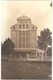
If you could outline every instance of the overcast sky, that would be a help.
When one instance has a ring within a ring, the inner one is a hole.
[[[37,26],[37,36],[40,32],[40,31],[44,29],[45,28],[49,28],[51,32],[52,28],[51,27],[51,6],[50,5],[51,1],[50,0],[46,1],[42,1],[44,0],[40,1],[42,0],[38,1],[2,1],[2,20],[1,18],[2,22],[2,28],[1,26],[2,30],[2,43],[6,38],[11,37],[11,29],[10,31],[11,26],[17,23],[17,18],[23,15],[25,15],[31,18],[32,23]]]

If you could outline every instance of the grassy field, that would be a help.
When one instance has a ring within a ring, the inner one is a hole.
[[[1,72],[2,79],[49,79],[49,75],[51,75],[51,62],[26,62],[20,61],[22,62],[9,61],[11,62],[7,61],[2,61],[1,66],[2,64],[1,69],[2,69]]]

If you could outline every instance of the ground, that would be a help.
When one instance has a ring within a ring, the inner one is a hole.
[[[24,61],[26,62],[22,61],[15,61],[17,62],[13,61],[2,61],[1,66],[2,64],[1,69],[1,73],[2,79],[49,79],[49,75],[51,75],[51,62],[39,62],[41,61],[37,62],[33,61],[35,62],[30,61],[32,62]]]

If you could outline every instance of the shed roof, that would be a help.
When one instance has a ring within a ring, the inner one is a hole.
[[[37,51],[39,53],[45,53],[45,51],[38,48]]]

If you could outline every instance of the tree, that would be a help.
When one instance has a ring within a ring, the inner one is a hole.
[[[52,2],[51,1],[50,6],[52,6]]]
[[[48,49],[48,44],[50,47],[52,43],[52,39],[50,30],[48,29],[49,28],[45,29],[40,32],[40,36],[38,36],[38,47],[43,50],[47,51]]]
[[[2,49],[2,54],[7,55],[9,55],[13,53],[14,51],[14,46],[15,48],[14,44],[10,38],[6,39],[2,45],[1,51]]]
[[[52,47],[49,47],[47,51],[48,56],[52,56]]]

